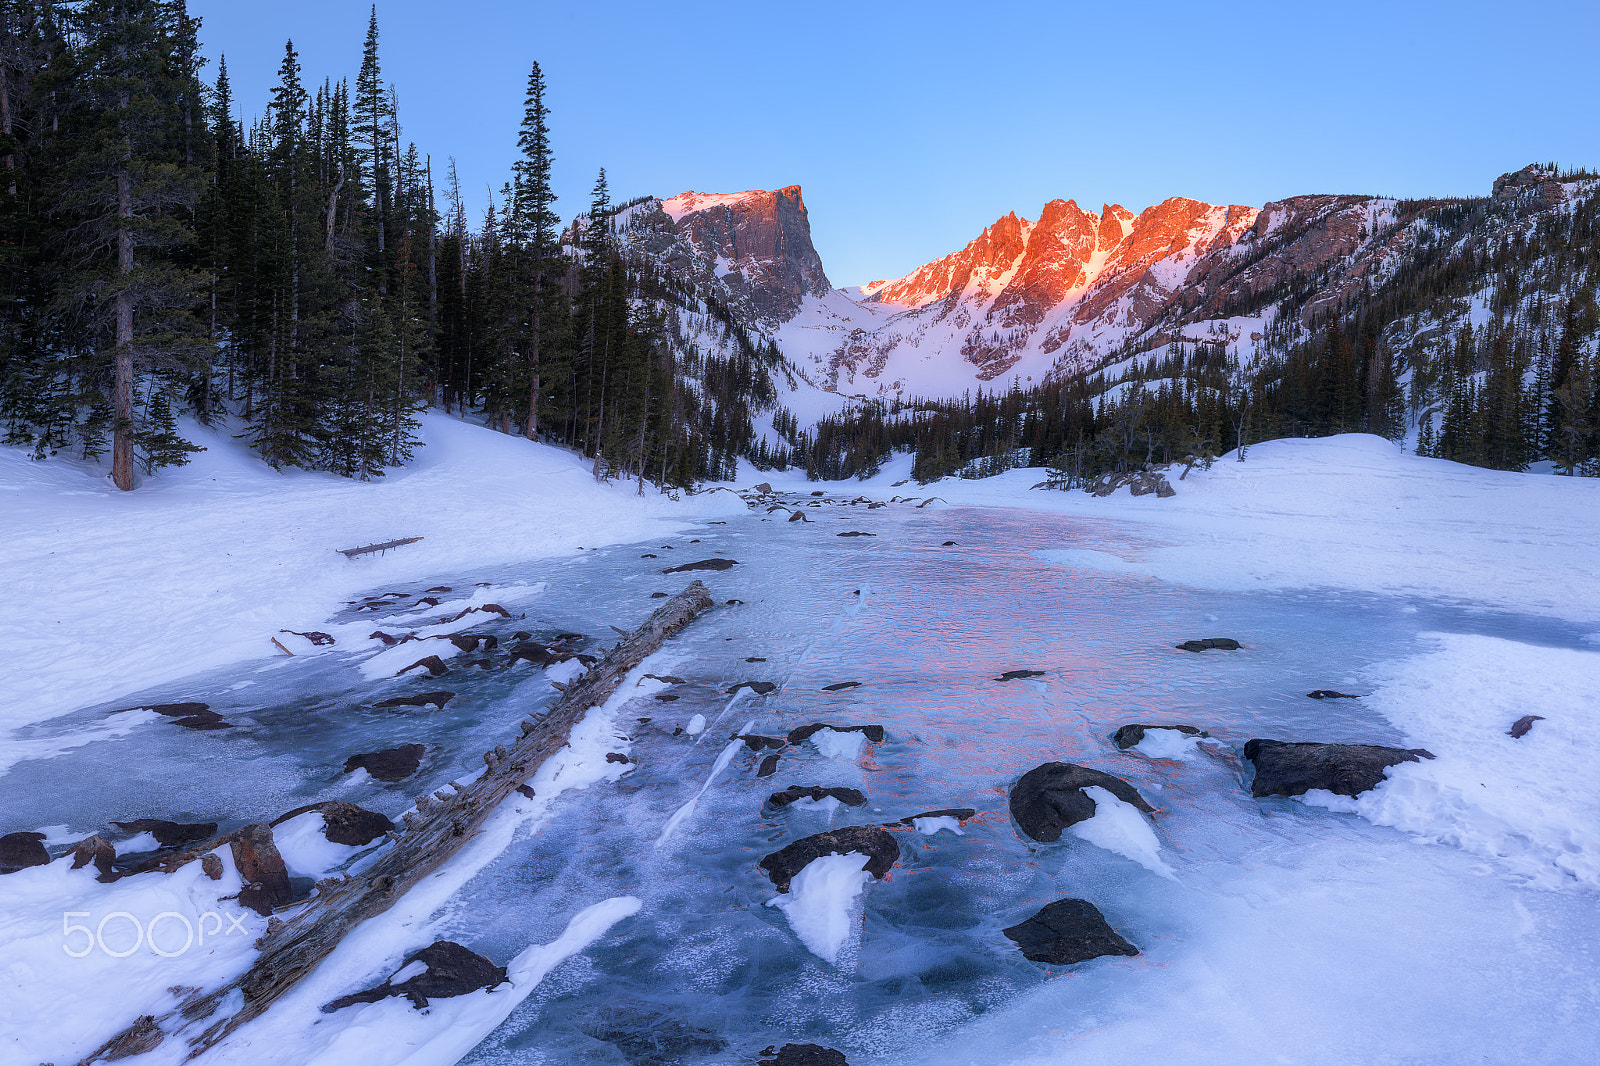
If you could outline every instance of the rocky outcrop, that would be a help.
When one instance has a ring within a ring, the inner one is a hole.
[[[1117,798],[1149,814],[1155,811],[1133,787],[1115,776],[1075,764],[1052,762],[1041,765],[1023,775],[1011,789],[1009,800],[1012,817],[1027,836],[1039,842],[1058,842],[1064,829],[1095,816],[1095,801],[1083,790],[1091,785],[1104,788]]]
[[[769,796],[767,803],[771,808],[780,809],[802,799],[818,802],[831,797],[846,806],[863,806],[867,801],[863,793],[856,789],[848,787],[801,786],[795,785]]]
[[[426,750],[423,744],[413,743],[375,752],[353,755],[348,758],[342,772],[349,773],[363,768],[376,780],[388,782],[399,781],[415,773]]]
[[[1111,738],[1118,749],[1125,750],[1137,746],[1144,738],[1146,731],[1158,729],[1173,730],[1188,735],[1205,738],[1210,737],[1208,733],[1194,726],[1185,724],[1145,724],[1139,723],[1123,725],[1117,729]]]
[[[793,318],[806,296],[819,296],[832,290],[819,255],[812,244],[809,219],[799,185],[773,190],[757,190],[728,194],[685,192],[665,200],[651,200],[628,210],[620,220],[624,244],[635,255],[649,258],[652,264],[747,319],[771,326]]]
[[[791,1044],[784,1045],[780,1048],[769,1047],[763,1050],[758,1066],[849,1066],[846,1057],[839,1051],[814,1044]]]
[[[186,824],[159,819],[145,818],[126,822],[114,822],[110,823],[126,832],[139,834],[148,833],[152,834],[161,848],[178,847],[208,839],[216,833],[218,826],[216,822]]]
[[[899,847],[893,835],[883,829],[865,826],[852,826],[804,837],[760,860],[758,864],[780,893],[787,893],[793,878],[809,863],[822,856],[858,853],[868,857],[864,869],[878,879],[883,879],[899,857]]]
[[[419,962],[425,969],[399,983],[393,983],[393,976],[384,984],[333,1000],[320,1009],[326,1014],[350,1005],[375,1002],[393,996],[406,996],[418,1010],[427,1008],[430,998],[449,998],[467,994],[482,988],[493,988],[507,981],[506,969],[454,942],[439,941],[408,957],[394,976],[412,970]]]
[[[1176,645],[1176,649],[1197,653],[1201,653],[1210,650],[1240,650],[1242,646],[1236,639],[1229,638],[1212,637],[1208,638],[1192,639]]]
[[[1435,757],[1424,749],[1401,749],[1375,745],[1351,744],[1289,743],[1266,739],[1252,739],[1244,746],[1244,756],[1255,765],[1255,774],[1251,790],[1254,797],[1301,795],[1311,789],[1320,789],[1350,797],[1372,789],[1384,779],[1388,768],[1403,762],[1414,762]]]
[[[37,832],[25,831],[0,835],[0,874],[12,873],[25,868],[49,864],[50,858],[44,845],[45,835]]]
[[[270,824],[275,827],[297,816],[319,810],[324,818],[323,836],[331,842],[347,846],[362,847],[383,836],[393,828],[391,820],[382,814],[364,809],[345,801],[329,800],[297,807],[281,815]]]
[[[1139,950],[1115,932],[1094,905],[1082,899],[1062,899],[1049,904],[1027,920],[1002,931],[1005,936],[1015,942],[1026,958],[1032,961],[1056,965],[1068,965],[1102,956],[1138,956]]]

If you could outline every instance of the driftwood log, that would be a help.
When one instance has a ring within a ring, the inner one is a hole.
[[[535,772],[544,761],[567,743],[571,730],[588,710],[603,703],[616,691],[625,675],[714,603],[703,583],[696,581],[661,606],[639,628],[627,633],[589,672],[568,685],[544,716],[521,722],[522,736],[510,746],[500,745],[484,753],[486,772],[465,787],[451,786],[418,798],[393,846],[361,874],[318,882],[316,895],[293,917],[269,919],[267,931],[259,941],[260,955],[249,971],[218,989],[196,992],[154,1025],[182,1016],[180,1030],[213,1017],[224,1000],[237,988],[244,1000],[239,1011],[218,1019],[189,1039],[191,1060],[257,1016],[314,969],[358,923],[383,912],[444,863],[472,837],[491,813]],[[142,1018],[78,1064],[84,1066],[104,1058],[124,1040],[160,1043],[148,1018]],[[200,855],[201,844],[187,853],[191,858]],[[218,839],[226,842],[240,835],[236,832]]]
[[[335,549],[341,554],[345,555],[347,559],[352,559],[361,555],[376,552],[382,553],[393,548],[421,541],[423,537],[416,537],[404,538],[362,546],[351,549]]]

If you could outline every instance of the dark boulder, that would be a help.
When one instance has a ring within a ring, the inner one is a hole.
[[[26,868],[49,864],[50,857],[42,842],[46,835],[36,832],[25,831],[10,833],[0,837],[0,874],[13,873]]]
[[[763,662],[768,660],[764,657],[749,657],[744,660],[748,663]]]
[[[828,729],[838,732],[862,732],[870,743],[881,743],[885,735],[883,726],[879,724],[853,725],[844,726],[820,723],[812,724],[796,728],[789,733],[787,738],[790,745],[798,745],[804,742],[819,730]]]
[[[770,795],[767,802],[770,807],[780,809],[803,798],[817,802],[830,797],[848,806],[863,806],[867,801],[863,793],[856,789],[847,787],[796,786],[796,785]]]
[[[657,680],[669,684],[678,685],[686,683],[685,679],[672,675],[658,675],[651,673],[643,674],[643,678]]]
[[[399,781],[415,773],[426,750],[425,746],[417,742],[375,752],[354,755],[348,758],[342,772],[349,773],[362,767],[376,780],[388,782]]]
[[[1133,787],[1111,775],[1075,764],[1052,762],[1035,768],[1022,776],[1010,791],[1010,812],[1026,836],[1041,842],[1056,842],[1065,828],[1094,816],[1096,803],[1082,789],[1092,786],[1102,787],[1113,795],[1147,813],[1155,812]]]
[[[862,683],[855,681],[847,681],[828,685],[823,687],[823,691],[835,692],[850,689],[856,687],[861,687]]]
[[[667,693],[662,693],[654,696],[655,699],[662,702],[673,702],[678,700],[681,698],[679,695]]]
[[[320,1008],[326,1014],[350,1005],[376,1002],[391,996],[406,996],[418,1010],[428,1007],[430,998],[449,998],[467,994],[482,988],[493,988],[507,981],[506,969],[454,942],[439,941],[408,957],[397,974],[418,961],[426,965],[424,971],[398,984],[384,983],[373,988],[336,999]]]
[[[787,521],[791,523],[796,522],[805,522],[809,524],[810,520],[803,511],[797,510],[791,513],[790,517]]]
[[[1351,699],[1362,698],[1358,695],[1346,694],[1334,690],[1318,689],[1306,694],[1309,698],[1321,700],[1324,699]]]
[[[179,718],[209,712],[209,705],[202,702],[181,702],[167,704],[145,705],[121,709],[111,713],[123,713],[127,711],[144,710],[149,710],[164,716]]]
[[[650,598],[666,598],[670,595],[665,592],[658,592],[660,591],[650,593]]]
[[[305,805],[291,810],[281,815],[270,824],[275,827],[297,816],[319,810],[324,816],[324,837],[331,842],[352,847],[364,846],[381,837],[393,828],[393,822],[385,816],[344,801],[330,800]]]
[[[1240,650],[1242,646],[1239,642],[1231,638],[1203,638],[1195,640],[1190,640],[1174,646],[1178,649],[1198,653],[1213,649],[1222,650]]]
[[[764,778],[772,776],[776,773],[779,763],[779,756],[776,754],[768,754],[761,762],[756,773],[757,778]]]
[[[606,762],[611,763],[628,764],[632,761],[626,753],[610,752],[606,754]]]
[[[730,695],[736,693],[742,688],[748,688],[758,695],[764,695],[776,690],[777,686],[775,683],[760,681],[748,681],[733,684],[725,691]]]
[[[1031,961],[1057,965],[1068,965],[1106,955],[1137,956],[1140,951],[1112,930],[1096,907],[1086,900],[1068,898],[1048,904],[1028,920],[1003,930],[1003,934],[1017,944],[1025,957]]]
[[[1251,739],[1244,747],[1244,756],[1256,766],[1251,795],[1256,797],[1300,795],[1311,789],[1322,789],[1341,795],[1353,797],[1374,787],[1382,781],[1388,768],[1403,762],[1414,762],[1435,757],[1424,749],[1403,749],[1374,745],[1352,744],[1290,743],[1266,739]]]
[[[956,546],[958,542],[952,541],[943,542],[941,546],[947,547],[950,546]]]
[[[758,864],[780,893],[788,893],[791,879],[812,861],[827,855],[858,853],[865,855],[868,860],[865,869],[877,879],[883,879],[899,857],[899,847],[894,835],[880,828],[865,826],[851,826],[817,834],[800,839],[760,860]]]
[[[780,738],[775,738],[758,735],[744,734],[729,739],[738,739],[743,741],[748,749],[752,751],[760,751],[767,748],[779,750],[787,746],[787,740]]]
[[[1025,679],[1044,675],[1047,671],[1027,669],[1020,669],[1005,672],[999,677],[995,678],[996,681],[1006,681],[1020,679]]]
[[[238,896],[238,902],[262,915],[271,915],[274,909],[293,902],[293,894],[284,860],[276,846],[271,828],[259,823],[245,828],[233,839],[230,845],[236,869],[245,883]]]
[[[151,833],[161,848],[177,847],[199,842],[216,834],[218,826],[216,822],[184,824],[163,820],[146,818],[125,822],[112,822],[116,827],[130,833]]]
[[[858,531],[847,531],[836,534],[837,537],[875,537],[876,534]]]
[[[410,706],[419,707],[432,705],[442,710],[450,699],[454,698],[455,693],[447,691],[433,691],[408,696],[394,697],[380,701],[373,706],[380,708],[386,708],[402,706]]]
[[[1534,721],[1545,720],[1543,716],[1533,715],[1526,715],[1516,721],[1508,731],[1508,735],[1518,740],[1530,731]]]
[[[1146,731],[1154,729],[1170,729],[1192,736],[1209,737],[1209,733],[1191,725],[1181,724],[1128,724],[1119,728],[1110,738],[1119,749],[1126,750],[1139,744],[1144,738]]]
[[[814,1044],[786,1044],[775,1050],[772,1046],[764,1049],[758,1066],[849,1066],[845,1056],[839,1051]],[[765,1056],[776,1056],[769,1059]]]
[[[692,571],[726,571],[739,564],[735,560],[720,558],[707,559],[662,570],[662,574],[668,574]]]

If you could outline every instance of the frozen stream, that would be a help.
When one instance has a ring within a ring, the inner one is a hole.
[[[595,650],[696,576],[720,603],[654,659],[652,669],[684,678],[667,703],[644,691],[617,720],[635,767],[619,780],[562,796],[554,817],[515,841],[436,915],[426,939],[452,938],[502,963],[530,944],[554,941],[577,911],[611,896],[639,896],[643,909],[557,969],[464,1061],[480,1064],[753,1063],[762,1047],[794,1041],[827,1044],[861,1064],[1004,1063],[1582,1063],[1600,1058],[1600,931],[1593,893],[1522,888],[1488,861],[1294,800],[1252,800],[1236,753],[1250,737],[1399,744],[1403,737],[1359,700],[1307,700],[1312,688],[1360,692],[1374,666],[1419,652],[1424,631],[1482,633],[1547,646],[1576,647],[1581,633],[1547,620],[1333,593],[1226,595],[1053,563],[1035,553],[1062,549],[1139,550],[1127,528],[1014,510],[809,507],[810,524],[760,512],[663,541],[417,584],[504,603],[516,616],[470,627],[485,634],[581,632]],[[202,677],[118,705],[202,699],[236,728],[194,733],[153,717],[50,758],[23,760],[0,779],[1,830],[50,826],[59,840],[136,816],[241,825],[317,799],[342,798],[397,817],[418,793],[481,768],[480,751],[514,735],[514,723],[552,698],[542,672],[527,665],[484,673],[453,658],[449,676],[373,680],[339,648]],[[869,883],[839,964],[825,963],[798,941],[756,861],[796,838],[841,825],[890,823],[929,809],[976,807],[964,834],[900,832],[901,861],[886,881]],[[1023,838],[1007,816],[1006,791],[1021,773],[1049,760],[1083,763],[1126,779],[1160,810],[1153,821],[1171,879],[1070,835],[1050,846]],[[1088,898],[1142,954],[1053,968],[1027,961],[1000,932],[1061,897]],[[810,743],[783,751],[775,776],[755,777],[763,753],[741,748],[705,788],[734,732],[779,736],[810,722],[883,725],[887,736],[852,758],[828,756]],[[1116,750],[1108,735],[1125,722],[1186,722],[1210,731],[1224,755],[1161,760]],[[346,756],[410,741],[430,745],[419,776],[391,785],[339,772]],[[790,785],[853,786],[869,797],[865,808],[763,810],[766,796]],[[37,727],[23,739],[48,754],[117,719],[100,707]],[[445,710],[372,707],[386,696],[442,689],[458,693]],[[720,554],[740,561],[730,572],[662,576],[660,568]],[[1206,635],[1239,638],[1245,651],[1189,654],[1172,645]],[[726,688],[742,680],[777,682],[777,692],[730,701]],[[696,805],[657,846],[668,821],[705,787]],[[422,940],[372,964],[375,980]],[[1035,680],[994,680],[1018,668],[1046,671]],[[678,732],[697,714],[710,723],[702,733]]]

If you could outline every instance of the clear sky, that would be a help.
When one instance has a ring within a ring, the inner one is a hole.
[[[1593,73],[1600,54],[1600,2],[1156,2],[789,2],[606,2],[602,0],[383,0],[378,5],[383,76],[398,86],[405,137],[434,158],[436,176],[453,155],[475,212],[509,175],[530,62],[545,70],[560,210],[568,217],[585,209],[597,169],[605,166],[614,198],[802,185],[816,245],[835,286],[895,277],[961,246],[1007,211],[1035,219],[1042,203],[1060,196],[1093,211],[1109,200],[1136,211],[1174,195],[1253,206],[1303,192],[1342,192],[1413,196],[1483,194],[1496,175],[1539,160],[1600,168],[1600,98]],[[308,83],[357,74],[371,0],[188,0],[212,63],[225,52],[237,99],[247,116],[263,111],[288,37],[295,41]]]

